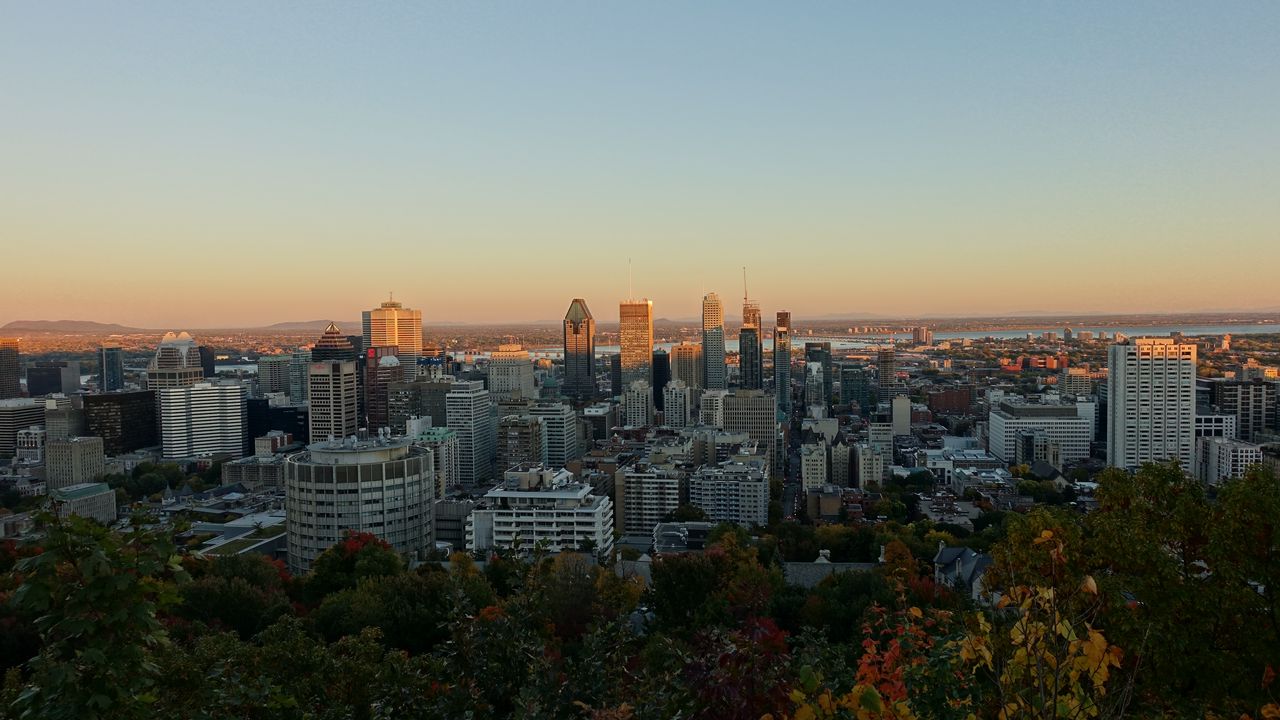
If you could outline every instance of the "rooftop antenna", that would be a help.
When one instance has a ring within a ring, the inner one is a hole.
[[[749,295],[747,289],[747,277],[746,266],[743,266],[742,271],[743,269],[744,293],[744,305],[749,301]]]
[[[634,299],[632,275],[632,259],[628,257],[628,297],[629,301]]]

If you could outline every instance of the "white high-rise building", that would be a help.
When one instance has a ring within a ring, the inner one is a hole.
[[[576,414],[570,406],[560,402],[548,400],[536,402],[529,407],[528,414],[541,419],[545,432],[545,446],[546,464],[553,469],[560,469],[580,456],[578,419]]]
[[[1109,350],[1107,456],[1109,465],[1127,469],[1136,469],[1145,463],[1175,460],[1189,473],[1194,469],[1195,386],[1196,378],[1196,345],[1189,343],[1177,343],[1171,338],[1135,338],[1112,345]]]
[[[194,385],[204,380],[204,374],[196,341],[186,332],[176,333],[168,332],[163,337],[147,370],[147,389],[153,390]]]
[[[911,434],[911,420],[912,404],[908,395],[894,395],[891,401],[891,415],[892,431],[895,436],[906,436]]]
[[[638,467],[633,465],[618,469],[615,474],[614,491],[614,510],[617,529],[624,535],[649,536],[653,531],[654,527],[680,506],[681,474],[669,469],[650,466]]]
[[[855,486],[864,489],[871,483],[879,484],[883,481],[887,462],[886,454],[868,444],[858,444],[853,447],[852,471]]]
[[[104,444],[101,437],[74,437],[66,440],[56,440],[48,442],[46,449],[46,481],[48,489],[53,489],[97,481],[105,472]]]
[[[377,308],[362,313],[362,327],[364,348],[383,346],[396,346],[397,356],[405,370],[404,380],[412,380],[416,377],[418,361],[422,353],[423,336],[421,311],[404,308],[402,304],[389,299]]]
[[[257,376],[259,397],[264,396],[269,393],[288,393],[290,389],[290,372],[292,361],[292,357],[288,355],[260,356],[257,362]]]
[[[806,491],[816,489],[820,489],[829,482],[827,450],[825,443],[817,442],[802,444],[800,451],[802,489]]]
[[[684,382],[680,380],[671,380],[663,389],[664,411],[664,424],[669,427],[682,428],[691,424],[693,405],[693,390]]]
[[[309,437],[314,443],[333,439],[338,440],[355,435],[358,428],[358,374],[356,361],[321,361],[308,363],[308,388],[307,393],[310,398],[309,423]]]
[[[492,467],[496,452],[496,419],[493,414],[490,396],[481,381],[460,381],[453,383],[453,388],[446,396],[447,426],[457,432],[459,444],[459,481],[465,486],[473,486],[493,479]]]
[[[415,444],[431,450],[435,467],[436,498],[443,498],[447,492],[457,489],[459,485],[460,450],[457,432],[445,426],[433,427],[429,425],[429,418],[416,417],[408,419],[406,434]]]
[[[174,387],[157,390],[157,397],[163,457],[168,460],[189,458],[224,452],[232,458],[243,457],[247,428],[245,388],[237,383],[204,383],[182,387]]]
[[[703,297],[702,316],[703,327],[702,336],[704,371],[703,375],[706,388],[710,390],[723,390],[728,388],[725,358],[724,313],[723,305],[717,293],[712,292]]]
[[[496,351],[492,353],[488,368],[489,390],[493,398],[499,401],[508,400],[532,400],[539,397],[535,382],[533,364],[529,353],[517,344],[504,344]]]
[[[645,427],[653,424],[653,417],[654,413],[652,391],[648,383],[640,380],[632,382],[623,393],[623,413],[625,420],[625,425],[631,427]]]
[[[704,376],[703,350],[701,345],[683,342],[672,347],[670,351],[671,379],[683,381],[690,388],[696,390],[702,389],[705,383]]]

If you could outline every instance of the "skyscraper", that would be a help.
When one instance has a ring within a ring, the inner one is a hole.
[[[822,384],[823,391],[822,403],[824,404],[830,401],[834,384],[831,350],[831,344],[827,342],[805,342],[805,357],[806,363],[817,362],[821,364]]]
[[[791,388],[791,315],[789,311],[778,311],[776,316],[773,351],[773,366],[775,393],[778,408],[781,413],[789,413],[792,407]]]
[[[118,346],[102,346],[99,351],[99,371],[98,376],[100,392],[109,392],[123,389],[124,385],[123,362],[123,349]]]
[[[534,375],[533,362],[528,352],[518,344],[502,344],[499,349],[491,354],[488,370],[488,388],[492,397],[500,401],[506,400],[515,401],[536,399],[538,395]]]
[[[716,293],[712,292],[704,296],[702,306],[702,316],[703,328],[702,335],[705,388],[712,390],[727,389],[727,374],[725,363],[724,312],[720,298]]]
[[[679,380],[685,383],[688,388],[695,390],[702,390],[704,383],[704,371],[702,346],[698,344],[683,342],[672,347],[670,352],[671,380]]]
[[[348,339],[334,323],[330,323],[324,332],[311,349],[310,357],[312,361],[356,361],[358,354],[357,350]]]
[[[320,442],[332,439],[340,440],[355,435],[358,427],[358,397],[357,364],[354,360],[340,361],[335,360],[309,363],[308,392],[310,398],[309,433],[312,442]]]
[[[563,391],[565,395],[581,402],[588,401],[596,396],[595,368],[595,322],[583,298],[574,298],[564,318],[564,380]]]
[[[728,432],[737,432],[746,433],[750,439],[756,442],[758,449],[767,457],[766,468],[772,468],[777,434],[776,408],[774,398],[760,390],[741,389],[730,393],[724,398],[724,429]]]
[[[906,387],[898,380],[897,373],[896,350],[891,344],[889,347],[881,348],[877,353],[877,375],[879,387],[879,397],[883,400],[891,401],[893,396],[906,392]]]
[[[1133,470],[1145,463],[1177,460],[1187,472],[1193,471],[1195,431],[1196,345],[1179,343],[1172,338],[1134,338],[1112,345],[1109,349],[1107,451],[1108,464]]]
[[[665,350],[659,349],[653,352],[652,361],[653,390],[655,407],[659,410],[663,410],[663,390],[671,378],[671,366],[669,354]]]
[[[462,484],[469,487],[491,480],[493,476],[492,466],[496,449],[496,423],[491,411],[490,395],[481,381],[458,381],[453,384],[453,388],[446,396],[447,426],[457,432],[459,443],[459,479]]]
[[[384,346],[396,346],[399,351],[398,358],[404,371],[404,379],[411,380],[416,376],[418,359],[421,355],[423,339],[421,310],[405,309],[402,304],[393,300],[387,300],[378,308],[362,312],[363,347]]]
[[[364,349],[363,378],[362,382],[364,425],[373,436],[379,429],[390,427],[388,401],[390,383],[402,381],[403,373],[395,346],[375,346]]]
[[[201,382],[205,379],[198,348],[193,338],[186,332],[178,333],[169,332],[164,335],[148,368],[147,375],[147,388],[154,390],[169,388],[190,386]]]
[[[0,399],[16,398],[20,396],[20,341],[16,338],[0,338]]]
[[[620,305],[620,342],[621,380],[623,388],[629,388],[635,381],[642,381],[648,386],[652,387],[653,317],[653,305],[651,300],[625,300]]]
[[[739,339],[740,386],[745,389],[763,389],[763,354],[761,316],[759,305],[750,301],[746,293],[744,268],[744,290],[743,319]]]
[[[246,400],[243,386],[233,383],[212,383],[203,381],[192,385],[170,387],[157,390],[163,457],[168,460],[188,458],[224,452],[234,459],[244,455],[247,438]]]

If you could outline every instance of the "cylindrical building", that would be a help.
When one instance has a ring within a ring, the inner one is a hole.
[[[432,540],[432,512],[435,490],[433,457],[430,449],[413,446],[408,438],[379,437],[367,440],[348,439],[313,443],[305,451],[288,457],[285,464],[286,512],[289,567],[295,573],[307,572],[318,555],[340,540],[345,532],[369,532],[386,541],[399,552],[410,553],[430,547]]]

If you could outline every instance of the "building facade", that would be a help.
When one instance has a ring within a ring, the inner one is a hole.
[[[580,402],[588,402],[596,396],[595,334],[595,321],[583,298],[574,298],[565,316],[563,326],[564,374],[563,394]]]
[[[1195,385],[1197,348],[1194,344],[1175,342],[1173,338],[1134,338],[1109,347],[1107,449],[1108,463],[1116,468],[1135,469],[1148,462],[1177,461],[1187,473],[1194,470]]]

